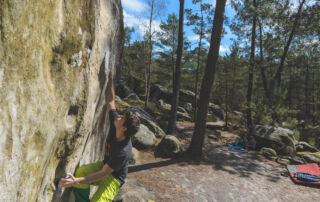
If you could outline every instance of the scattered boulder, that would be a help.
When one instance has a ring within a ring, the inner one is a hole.
[[[165,103],[170,103],[172,98],[172,92],[171,92],[165,87],[158,84],[154,84],[156,85],[151,86],[150,91],[150,98],[154,100],[158,100],[162,99]]]
[[[291,157],[289,156],[283,156],[279,155],[278,157],[282,159],[286,159],[290,161],[291,164],[302,164],[306,163],[304,159],[298,156]]]
[[[139,153],[139,152],[136,148],[132,147],[132,155],[130,159],[129,160],[129,165],[136,165],[140,164]]]
[[[188,113],[183,107],[179,106],[178,105],[177,111],[183,113]]]
[[[296,147],[296,151],[299,152],[318,152],[320,151],[316,148],[312,146],[306,142],[301,142],[303,141],[299,142],[295,145]]]
[[[192,103],[192,105],[194,105],[195,93],[189,90],[181,89],[179,92],[179,104],[180,102],[183,106],[184,103]]]
[[[208,138],[212,139],[216,141],[220,139],[221,137],[221,131],[219,130],[214,130],[213,133],[208,135]]]
[[[188,102],[189,103],[184,103],[183,106],[186,111],[190,114],[192,111],[193,113],[193,108],[192,104]]]
[[[224,126],[225,126],[225,122],[221,121],[217,122],[207,122],[206,125],[207,129],[214,130],[223,130]]]
[[[119,111],[123,111],[127,109],[129,106],[130,108],[130,104],[122,100],[119,96],[115,96],[115,101],[117,108]]]
[[[158,101],[157,100],[157,104],[160,109],[170,111],[171,109],[171,105],[166,103],[161,99]]]
[[[150,131],[145,125],[141,124],[140,125],[139,131],[132,137],[132,143],[134,147],[141,150],[144,149],[152,149],[155,147],[157,140],[153,132]]]
[[[118,83],[115,90],[116,94],[122,98],[122,99],[126,97],[131,93],[132,93],[132,90],[126,85],[124,81],[122,81]]]
[[[261,147],[260,154],[261,154],[265,156],[270,159],[276,159],[277,157],[277,153],[274,149],[265,147],[263,147],[262,149]]]
[[[145,202],[151,200],[155,201],[155,197],[154,194],[150,192],[137,181],[133,179],[127,179],[125,184],[121,187],[119,192],[113,200],[113,202]]]
[[[130,107],[126,110],[129,111],[133,112],[140,118],[140,122],[146,126],[154,133],[157,138],[161,138],[161,137],[165,136],[165,132],[158,126],[154,118],[145,111],[143,109],[136,107]]]
[[[208,115],[213,115],[217,116],[220,120],[224,120],[225,115],[224,111],[220,108],[221,107],[217,105],[212,103],[209,103],[208,110]]]
[[[291,130],[279,127],[269,126],[257,125],[254,127],[253,134],[256,139],[257,143],[257,147],[268,147],[273,149],[278,153],[281,155],[291,156],[295,156],[296,149],[295,146],[296,142],[297,142],[294,137],[294,133]]]
[[[298,152],[297,155],[304,159],[307,163],[316,163],[320,164],[320,152],[313,152],[315,153],[309,152]]]
[[[130,93],[129,95],[124,98],[124,100],[129,100],[140,101],[140,99],[137,94],[133,93]]]
[[[156,146],[155,150],[155,154],[156,156],[167,157],[174,157],[180,154],[181,154],[182,150],[181,144],[178,139],[174,136],[171,135],[167,135],[163,137],[160,143]]]
[[[177,120],[191,121],[191,118],[188,113],[184,112],[186,113],[184,113],[177,111]]]

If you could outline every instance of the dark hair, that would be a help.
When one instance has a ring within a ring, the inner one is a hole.
[[[136,134],[136,133],[139,129],[140,125],[140,120],[138,116],[136,116],[133,112],[127,111],[129,112],[125,112],[124,117],[125,115],[125,121],[123,125],[123,126],[127,128],[128,129],[124,132],[125,136],[130,137],[131,137]]]

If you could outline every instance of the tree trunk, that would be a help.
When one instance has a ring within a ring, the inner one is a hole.
[[[216,65],[218,60],[219,54],[219,50],[221,39],[221,34],[223,25],[224,15],[226,0],[217,0],[216,3],[216,10],[215,10],[213,26],[208,57],[206,65],[205,73],[203,78],[200,93],[199,108],[197,114],[197,118],[195,124],[195,128],[191,142],[191,143],[188,149],[188,153],[192,156],[201,156],[203,143],[206,127],[206,123],[208,107],[210,96],[210,94],[214,79],[215,75]]]
[[[152,48],[153,50],[152,43],[152,26],[153,16],[154,4],[154,0],[152,0],[151,9],[149,24],[149,40],[148,38],[149,46],[148,64],[147,68],[148,68],[147,74],[146,87],[145,110],[146,109],[147,109],[149,98],[150,85],[151,73],[152,54]]]
[[[268,100],[270,98],[268,88],[268,86],[265,74],[265,70],[263,64],[263,48],[262,31],[262,25],[259,19],[258,18],[259,32],[259,40],[260,44],[259,42],[260,48],[260,59],[259,63],[260,67],[262,80],[263,82],[263,86],[265,93],[266,99]]]
[[[168,134],[172,134],[174,130],[176,124],[176,120],[177,110],[179,102],[180,80],[181,62],[183,47],[183,33],[184,13],[184,0],[180,0],[179,20],[178,44],[177,49],[177,55],[175,73],[175,77],[173,85],[173,96],[171,108],[171,115],[169,119],[167,132]]]
[[[283,55],[282,55],[279,67],[278,66],[278,70],[275,76],[275,78],[277,82],[277,86],[279,89],[281,82],[281,74],[283,70],[284,62],[286,58],[287,54],[288,51],[292,40],[295,33],[295,31],[299,24],[299,20],[301,15],[302,8],[306,0],[302,0],[302,2],[300,3],[298,11],[295,18],[291,32],[288,40],[284,49]]]
[[[204,27],[203,18],[203,10],[201,4],[202,6],[202,1],[200,1],[201,15],[201,21],[200,34],[198,47],[197,58],[196,76],[195,86],[195,90],[194,107],[194,120],[196,120],[196,116],[198,107],[197,99],[198,93],[198,82],[199,78],[200,60],[200,56],[202,43],[203,31],[203,25]]]
[[[253,76],[255,53],[255,47],[256,29],[256,12],[257,11],[253,10],[253,17],[251,41],[251,53],[250,58],[249,77],[248,81],[247,100],[247,128],[250,133],[253,123],[252,123],[251,104],[252,93],[253,81]],[[254,10],[256,7],[256,0],[253,0],[253,4]]]

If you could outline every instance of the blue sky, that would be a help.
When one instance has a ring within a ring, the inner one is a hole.
[[[136,31],[133,36],[133,40],[141,40],[147,26],[148,20],[148,12],[149,8],[148,3],[147,5],[148,0],[122,0],[122,4],[124,12],[124,19],[125,25],[130,27],[134,27]],[[176,13],[177,16],[179,16],[179,0],[166,0],[165,8],[162,10],[161,14],[157,16],[153,24],[154,30],[160,30],[159,27],[161,20],[164,21],[166,20],[168,14],[172,13]],[[220,55],[224,55],[224,54],[229,52],[229,48],[232,42],[231,39],[235,37],[227,26],[224,27],[228,33],[223,37],[220,48]],[[197,39],[195,35],[191,30],[191,28],[185,25],[184,28],[187,37],[192,43],[196,43]],[[225,11],[225,15],[231,20],[235,14],[235,11],[231,7],[230,2],[231,1],[227,0],[226,10]],[[197,9],[197,7],[192,4],[192,0],[185,0],[185,8]],[[213,4],[215,7],[215,1],[211,0],[203,0],[203,2]]]

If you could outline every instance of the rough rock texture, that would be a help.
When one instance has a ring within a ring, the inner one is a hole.
[[[320,164],[320,152],[298,152],[297,155],[302,158],[303,158],[304,161],[308,163],[316,163]]]
[[[118,194],[113,201],[116,202],[145,202],[151,200],[155,200],[155,197],[153,193],[149,191],[138,182],[137,181],[132,179],[133,180],[127,180],[127,181],[120,190]]]
[[[274,149],[278,154],[283,155],[290,156],[294,156],[296,151],[295,145],[297,142],[294,137],[294,133],[291,130],[279,127],[256,125],[254,129],[253,133],[257,141],[257,144],[258,148],[264,147],[268,147]]]
[[[106,86],[108,72],[110,68],[115,69],[118,65],[123,29],[122,10],[120,0],[102,0],[92,1],[80,0],[70,1],[56,0],[46,1],[42,0],[32,1],[2,0],[0,4],[0,130],[1,137],[0,146],[0,201],[45,201],[60,200],[60,193],[54,193],[53,180],[67,172],[73,172],[78,164],[93,162],[102,157],[103,145],[108,128],[105,110],[105,99],[104,90]]]
[[[130,159],[129,160],[129,165],[136,165],[140,164],[139,151],[133,147],[132,148],[132,155]]]
[[[153,132],[150,131],[146,125],[140,124],[140,126],[139,130],[132,138],[132,143],[135,148],[140,149],[152,149],[155,147],[157,139],[156,138]]]
[[[178,139],[174,136],[170,135],[167,135],[163,137],[161,141],[157,146],[155,149],[155,154],[156,156],[167,157],[173,157],[177,156],[182,153],[182,148],[181,144]]]
[[[303,142],[301,141],[299,142],[295,145],[296,147],[297,152],[307,151],[308,152],[319,152],[319,149],[316,148],[312,146],[306,142]]]
[[[208,115],[213,115],[217,116],[220,120],[224,120],[225,114],[223,110],[222,111],[221,107],[215,104],[211,103],[209,103],[208,110]]]

